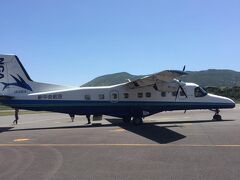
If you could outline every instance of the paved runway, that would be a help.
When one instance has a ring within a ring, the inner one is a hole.
[[[232,110],[223,110],[221,113],[223,117],[224,121],[218,122],[210,121],[214,112],[206,111],[190,111],[185,114],[181,111],[177,112],[170,112],[158,114],[145,119],[145,124],[140,126],[127,125],[121,122],[121,120],[108,117],[104,121],[96,122],[89,126],[85,124],[88,121],[83,117],[77,117],[73,123],[67,115],[46,113],[41,114],[23,115],[20,118],[20,124],[16,126],[10,125],[14,117],[8,116],[4,117],[0,117],[0,179],[101,179],[105,180],[112,179],[194,179],[214,179],[218,180],[225,179],[232,180],[230,179],[238,180],[240,176],[240,110],[239,106]]]

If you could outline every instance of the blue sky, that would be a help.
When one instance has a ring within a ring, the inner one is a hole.
[[[186,64],[187,70],[224,69],[232,69],[240,72],[240,0],[87,0],[83,1],[79,0],[2,0],[0,4],[0,53],[17,54],[26,68],[32,79],[39,81],[70,85],[79,85],[101,75],[124,71],[133,74],[148,74],[167,69],[181,69]]]

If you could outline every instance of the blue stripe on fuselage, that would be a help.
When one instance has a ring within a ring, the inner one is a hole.
[[[231,103],[217,103],[195,102],[169,102],[157,101],[159,102],[153,101],[120,101],[115,103],[108,101],[83,101],[61,100],[7,100],[3,102],[4,104],[15,108],[25,109],[39,111],[49,111],[65,113],[80,114],[78,115],[85,114],[103,114],[117,116],[138,114],[143,112],[141,111],[147,111],[152,114],[163,111],[179,110],[202,109],[216,109],[229,108],[233,108],[235,105]]]

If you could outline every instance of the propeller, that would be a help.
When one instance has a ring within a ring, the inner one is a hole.
[[[183,87],[181,85],[179,81],[179,86],[176,93],[175,100],[175,102],[177,98],[180,90],[181,90],[186,98],[188,98],[188,97]]]
[[[182,71],[184,72],[186,67],[186,66],[185,64]]]
[[[186,68],[186,66],[185,64],[182,70],[184,72]],[[181,79],[179,79],[179,82],[181,82]]]
[[[181,84],[181,80],[178,80],[180,81],[176,81],[178,82],[179,86],[176,93],[175,102],[177,98],[180,90],[181,90],[186,98],[188,98],[188,97],[184,89]],[[186,68],[186,66],[185,64],[182,71],[184,72]]]

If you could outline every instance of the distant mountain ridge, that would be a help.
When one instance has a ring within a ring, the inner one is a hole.
[[[196,71],[187,71],[188,75],[185,76],[180,79],[186,82],[192,82],[204,87],[208,86],[219,87],[227,87],[240,86],[240,72],[235,71],[231,70],[217,69],[208,69],[210,70]],[[106,86],[118,84],[126,82],[127,82],[129,78],[131,81],[146,76],[144,75],[133,75],[126,72],[119,72],[121,73],[110,74],[98,77],[87,83],[81,86],[87,87],[88,85],[89,87],[96,86]]]
[[[140,78],[144,76],[145,75],[133,75],[126,72],[119,72],[121,73],[117,73],[105,75],[98,77],[87,83],[81,86],[85,87],[90,86],[88,87],[97,86],[107,86],[111,85],[120,84],[128,81],[128,79],[132,81]]]
[[[208,86],[223,87],[227,87],[240,86],[240,72],[235,71],[231,70],[213,69],[208,69],[210,70],[196,71],[191,71],[187,73],[189,73],[187,76],[180,78],[184,81],[189,82],[193,82],[199,84],[199,85],[204,87]]]

